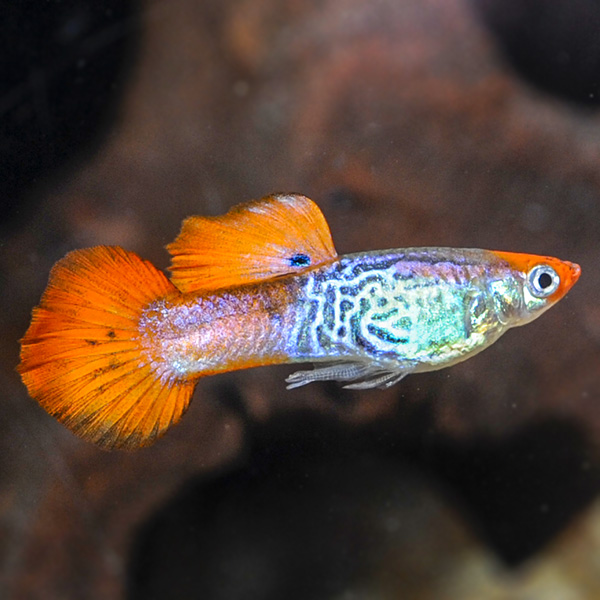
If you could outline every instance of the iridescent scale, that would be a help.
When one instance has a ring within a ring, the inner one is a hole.
[[[370,387],[391,385],[410,372],[431,370],[458,362],[490,345],[504,330],[494,286],[506,279],[505,274],[496,268],[497,262],[487,251],[434,248],[421,248],[347,255],[332,264],[304,275],[296,309],[296,321],[287,346],[296,361],[314,361],[331,363],[316,370],[297,373],[288,380],[292,387],[320,379],[334,379],[360,382],[350,387]],[[516,288],[497,290],[515,300],[518,292]]]

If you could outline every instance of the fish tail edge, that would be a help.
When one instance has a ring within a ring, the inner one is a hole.
[[[144,307],[157,298],[172,293],[179,293],[163,273],[134,253],[115,246],[98,246],[71,252],[55,264],[51,272],[48,285],[38,306],[34,309],[31,324],[21,341],[21,361],[17,369],[30,394],[43,408],[76,434],[107,449],[121,448],[132,449],[151,444],[182,417],[190,402],[197,381],[164,380],[146,357],[139,339],[138,321]]]

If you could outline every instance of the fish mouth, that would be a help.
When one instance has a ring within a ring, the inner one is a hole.
[[[571,270],[572,278],[574,284],[579,278],[581,273],[581,268],[579,264],[566,261]]]
[[[579,264],[568,261],[563,261],[563,264],[568,268],[565,279],[564,286],[564,293],[567,293],[571,288],[578,280],[581,274],[581,268]]]

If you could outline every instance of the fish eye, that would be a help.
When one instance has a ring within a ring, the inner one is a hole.
[[[547,265],[537,265],[528,273],[527,280],[528,287],[532,295],[538,298],[545,298],[553,294],[558,288],[560,284],[560,277],[554,269]]]

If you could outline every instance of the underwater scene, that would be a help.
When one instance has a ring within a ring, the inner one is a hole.
[[[600,597],[600,40],[600,6],[592,0],[381,0],[369,3],[353,0],[107,0],[101,3],[51,0],[42,7],[14,2],[0,9],[0,29],[10,58],[2,68],[0,108],[0,599],[393,600],[594,600]]]

